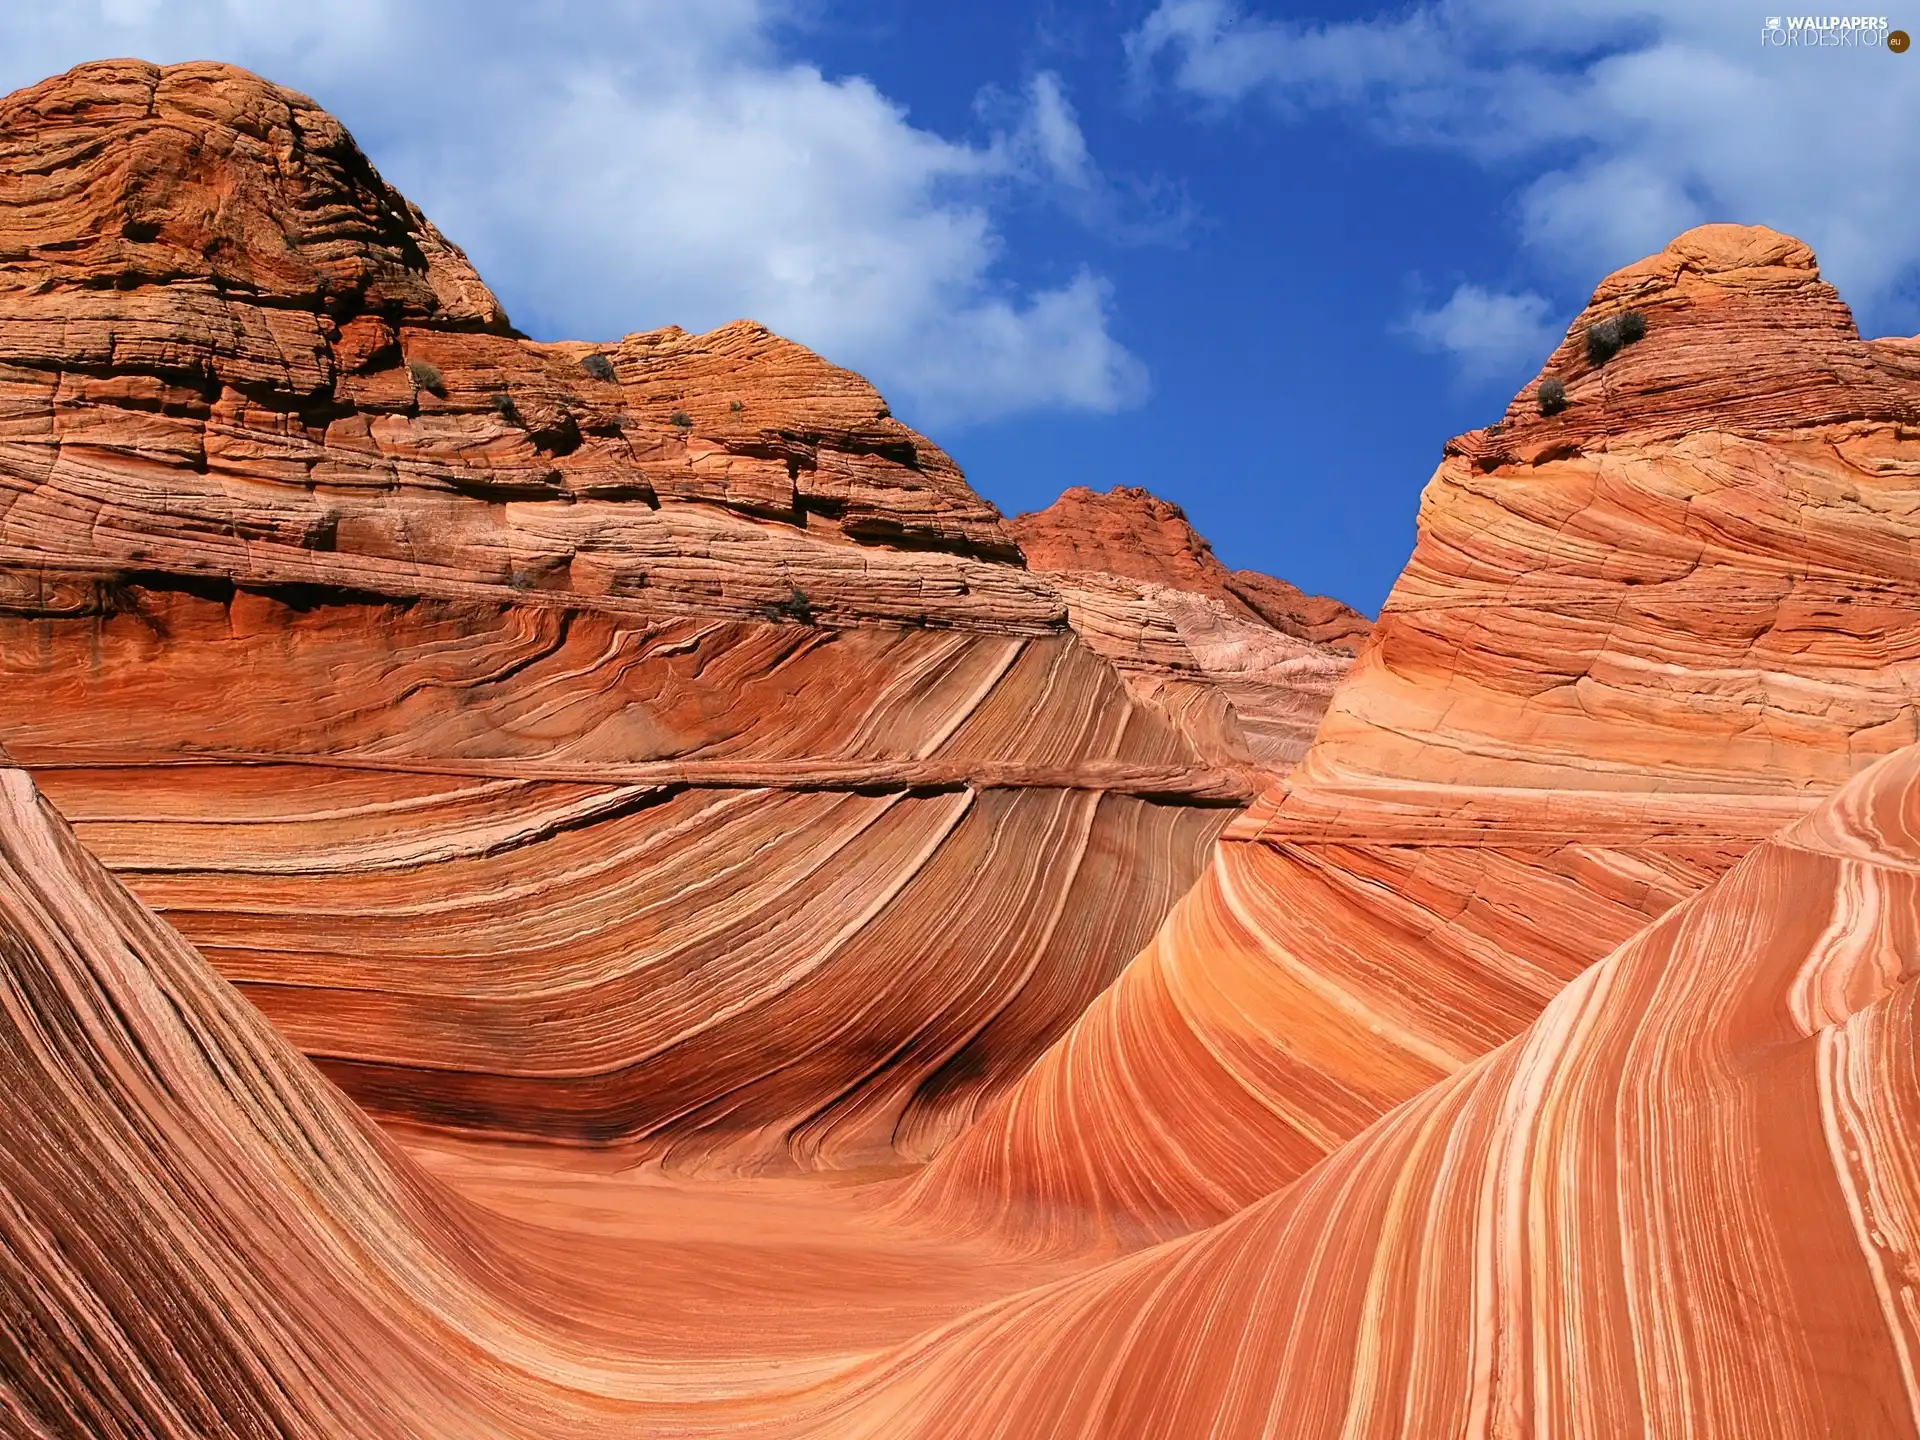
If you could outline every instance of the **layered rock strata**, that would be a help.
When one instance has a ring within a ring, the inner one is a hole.
[[[840,1255],[815,1232],[787,1258],[808,1269],[808,1304],[719,1290],[713,1242],[678,1260],[543,1180],[548,1225],[569,1204],[565,1231],[473,1208],[397,1151],[187,946],[92,861],[19,772],[0,772],[0,1029],[8,1058],[0,1217],[0,1411],[22,1435],[985,1435],[1354,1435],[1667,1432],[1725,1436],[1920,1435],[1911,1280],[1920,1197],[1917,977],[1920,973],[1920,746],[1886,760],[1571,983],[1522,1034],[1385,1115],[1290,1186],[1200,1233],[1025,1289],[1002,1271],[1003,1298],[969,1302],[952,1257],[866,1232],[863,1250]],[[901,1297],[891,1309],[861,1308],[860,1285]],[[839,1328],[836,1353],[806,1321],[824,1314]]]
[[[1286,582],[1249,570],[1229,570],[1192,526],[1182,508],[1141,487],[1117,486],[1103,494],[1075,485],[1046,509],[1017,515],[1006,523],[1033,569],[1054,574],[1094,573],[1199,595],[1299,639],[1357,654],[1372,626],[1365,616],[1329,597],[1308,595]]]
[[[941,450],[897,421],[866,382],[745,321],[702,336],[657,330],[602,347],[521,337],[458,249],[381,179],[338,124],[308,100],[225,66],[88,65],[0,102],[0,743],[66,809],[90,844],[355,1097],[384,1116],[501,1135],[637,1145],[674,1164],[786,1169],[924,1158],[1042,1051],[1151,935],[1236,807],[1298,755],[1347,657],[1241,618],[1231,638],[1144,593],[1077,627],[1062,587],[1025,566],[1015,541]]]
[[[1346,661],[1234,596],[1148,497],[1144,559],[1020,540],[859,381],[755,330],[560,348],[517,337],[463,261],[308,102],[226,68],[90,66],[0,104],[0,578],[0,744],[0,833],[0,1424],[23,1435],[582,1436],[1920,1434],[1914,1369],[1919,821],[1920,347],[1862,340],[1803,245],[1765,231],[1708,226],[1611,279],[1501,424],[1453,443],[1423,501],[1418,550],[1302,762],[1283,691],[1333,686]],[[791,501],[732,449],[717,488],[693,450],[766,400]],[[665,407],[668,448],[593,454]],[[547,489],[515,458],[467,423],[524,427]]]
[[[1920,1395],[1910,1358],[1920,1337],[1913,1283],[1920,1163],[1912,1138],[1920,1113],[1920,748],[1882,762],[1571,982],[1522,1033],[1382,1116],[1287,1187],[1213,1227],[990,1307],[890,1357],[851,1387],[827,1429],[846,1436],[1095,1435],[1324,1436],[1677,1434],[1726,1437],[1920,1434]]]
[[[922,1181],[916,1207],[940,1224],[1006,1228],[1033,1246],[1130,1245],[1219,1221],[1288,1183],[1385,1112],[1515,1034],[1585,968],[1874,758],[1915,740],[1920,704],[1920,378],[1911,341],[1863,342],[1804,245],[1768,231],[1709,225],[1605,281],[1543,373],[1564,378],[1569,407],[1545,417],[1530,384],[1499,425],[1454,441],[1422,499],[1417,548],[1303,763],[1231,828],[1207,874],[1117,984]],[[1631,307],[1645,318],[1645,337],[1596,367],[1586,356],[1585,330]]]
[[[1117,487],[1105,496],[1074,486],[1047,510],[1020,515],[1007,523],[1033,570],[1045,573],[1062,596],[1073,629],[1126,678],[1133,693],[1164,711],[1180,715],[1188,730],[1207,735],[1206,748],[1230,751],[1242,745],[1252,761],[1280,773],[1297,761],[1311,743],[1329,697],[1370,626],[1366,619],[1334,599],[1305,595],[1290,584],[1248,571],[1229,572],[1178,507],[1136,487]]]

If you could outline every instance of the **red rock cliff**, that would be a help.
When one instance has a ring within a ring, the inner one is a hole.
[[[1252,615],[1286,634],[1355,654],[1372,627],[1364,616],[1335,600],[1306,594],[1284,581],[1249,570],[1230,571],[1191,525],[1182,509],[1140,487],[1116,486],[1104,495],[1076,485],[1045,510],[1021,514],[1006,523],[1033,569],[1044,572],[1098,572],[1209,596],[1237,612]]]
[[[1561,349],[1501,424],[1455,443],[1423,499],[1419,546],[1302,766],[1275,780],[1344,657],[1249,615],[1176,530],[1148,574],[1017,565],[1005,526],[855,379],[755,330],[640,336],[600,352],[516,338],[464,264],[305,101],[231,70],[116,63],[82,69],[0,105],[0,680],[0,800],[0,1417],[23,1436],[899,1436],[1916,1435],[1920,973],[1920,453],[1914,343],[1861,341],[1802,245],[1769,232],[1709,226],[1605,282]],[[807,1174],[744,1184],[662,1178],[635,1157],[802,1170],[941,1152],[909,1190]],[[387,1117],[618,1147],[479,1142],[375,1124],[319,1068]],[[1238,795],[1266,791],[1119,980]],[[1645,333],[1591,348],[1589,330],[1633,310]]]
[[[0,101],[0,741],[72,817],[84,838],[357,1098],[380,1113],[465,1129],[633,1144],[681,1163],[790,1168],[925,1156],[1059,1033],[1143,941],[1195,874],[1230,811],[1303,750],[1346,659],[1248,617],[1122,587],[1084,624],[937,446],[895,420],[867,382],[746,321],[698,337],[663,329],[599,346],[522,338],[457,248],[379,177],[342,127],[307,99],[225,66],[88,65]]]
[[[1542,373],[1563,382],[1569,404],[1545,416],[1530,384],[1497,426],[1456,440],[1422,497],[1416,549],[1301,765],[1228,831],[1213,864],[1139,959],[1027,1076],[922,1178],[919,1203],[944,1224],[1006,1226],[1033,1245],[1132,1244],[1215,1222],[1280,1189],[1383,1113],[1516,1034],[1576,975],[1874,759],[1920,738],[1920,365],[1914,341],[1864,341],[1804,244],[1762,229],[1708,225],[1604,281]],[[1645,334],[1595,363],[1587,335],[1632,308]]]

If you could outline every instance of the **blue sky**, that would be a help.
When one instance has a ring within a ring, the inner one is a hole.
[[[1456,0],[1389,8],[1251,0],[740,0],[508,3],[482,0],[74,0],[0,10],[0,88],[107,55],[231,60],[310,94],[343,118],[381,169],[468,251],[522,329],[542,338],[604,338],[673,322],[697,330],[748,314],[871,376],[901,414],[953,451],[979,490],[1010,512],[1045,504],[1067,485],[1141,484],[1182,504],[1228,563],[1262,569],[1374,611],[1410,549],[1418,497],[1449,434],[1490,421],[1530,376],[1599,277],[1705,219],[1768,223],[1808,239],[1870,334],[1920,331],[1920,54],[1762,46],[1766,7],[1715,0],[1660,6],[1628,0]]]

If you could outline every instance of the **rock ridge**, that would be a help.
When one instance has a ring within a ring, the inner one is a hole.
[[[1500,422],[1449,441],[1447,453],[1468,459],[1483,470],[1667,440],[1705,429],[1753,437],[1855,422],[1920,427],[1920,350],[1911,339],[1864,341],[1836,290],[1822,279],[1812,250],[1799,240],[1755,225],[1709,224],[1687,231],[1659,252],[1602,280],[1534,382],[1516,396]],[[1585,343],[1589,328],[1632,312],[1645,324],[1645,336],[1597,363]],[[1565,386],[1566,409],[1543,415],[1538,387],[1550,378]]]
[[[1239,614],[1250,615],[1292,637],[1356,654],[1371,627],[1365,616],[1330,598],[1308,595],[1284,581],[1249,570],[1230,571],[1192,526],[1182,508],[1138,486],[1115,486],[1104,494],[1076,485],[1045,509],[1021,514],[1006,522],[1032,568],[1042,572],[1094,572],[1157,584],[1210,597]]]
[[[85,65],[0,101],[0,743],[68,811],[90,844],[361,1103],[383,1118],[494,1136],[609,1147],[680,1170],[788,1171],[899,1164],[934,1152],[1081,1011],[1196,877],[1221,826],[1304,751],[1347,658],[1217,598],[1093,573],[1064,581],[1029,568],[996,510],[863,379],[747,320],[694,336],[672,326],[601,344],[520,336],[469,263],[311,100],[229,66]]]
[[[579,607],[779,615],[799,590],[813,619],[1053,630],[1065,621],[1058,601],[1020,571],[1018,549],[943,451],[898,422],[866,382],[745,320],[700,337],[665,328],[602,347],[521,338],[460,251],[378,176],[340,125],[306,98],[227,66],[85,65],[0,101],[0,439],[10,480],[0,562],[57,586],[155,569],[231,580],[512,601],[526,591]]]
[[[1567,376],[1568,409],[1543,417],[1530,386],[1501,425],[1452,445],[1422,495],[1415,549],[1302,759],[1225,832],[1207,871],[1136,960],[1034,1067],[920,1176],[909,1210],[946,1229],[975,1227],[1036,1252],[1132,1248],[1213,1224],[1282,1189],[1381,1115],[1517,1034],[1599,957],[1727,871],[1742,855],[1881,756],[1920,740],[1920,561],[1920,374],[1899,368],[1914,342],[1864,342],[1802,243],[1766,230],[1713,225],[1604,281],[1544,373]],[[1584,328],[1632,306],[1646,315],[1646,334],[1594,366]]]
[[[1803,246],[1769,232],[1710,226],[1610,280],[1548,367],[1568,404],[1524,392],[1501,427],[1455,445],[1423,495],[1416,552],[1354,659],[1263,618],[1176,511],[1141,491],[1062,497],[1097,544],[1001,520],[852,377],[752,326],[543,347],[513,335],[418,218],[384,193],[301,99],[231,70],[107,62],[0,103],[0,175],[32,245],[1,240],[0,478],[0,749],[0,892],[0,1415],[25,1434],[573,1437],[1662,1434],[1801,1436],[1920,1433],[1913,1275],[1920,1270],[1920,439],[1904,415],[1915,342],[1861,342]],[[128,288],[61,272],[62,232]],[[1584,333],[1632,310],[1646,334],[1607,353]],[[146,208],[116,211],[127,152]],[[312,310],[245,297],[308,285]]]

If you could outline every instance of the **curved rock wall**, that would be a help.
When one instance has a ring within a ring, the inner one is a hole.
[[[1120,969],[1192,881],[1229,813],[1302,753],[1347,657],[1186,592],[1114,580],[1112,605],[1087,607],[1025,564],[1013,539],[940,449],[895,420],[867,382],[746,321],[700,336],[657,330],[602,347],[520,337],[457,249],[378,177],[338,124],[303,97],[222,65],[91,64],[0,101],[0,743],[77,820],[84,838],[360,1101],[385,1116],[492,1134],[633,1146],[679,1167],[786,1169],[921,1160],[1018,1075]]]
[[[1565,987],[1523,1033],[1390,1111],[1292,1185],[1214,1227],[993,1306],[887,1359],[853,1385],[826,1434],[951,1436],[996,1434],[1304,1436],[1680,1434],[1723,1437],[1920,1434],[1920,1400],[1910,1360],[1920,1336],[1912,1282],[1920,1167],[1911,1136],[1920,1108],[1915,1039],[1920,1019],[1920,749],[1883,762]]]
[[[0,1017],[9,1058],[0,1216],[0,1404],[24,1434],[599,1435],[1241,1435],[1572,1434],[1653,1431],[1729,1437],[1920,1433],[1911,1276],[1920,1207],[1915,975],[1920,975],[1920,746],[1885,761],[1570,983],[1522,1034],[1394,1108],[1291,1185],[1211,1228],[1089,1269],[968,1306],[952,1292],[899,1307],[924,1333],[863,1354],[829,1353],[763,1303],[743,1308],[691,1274],[658,1276],[604,1214],[577,1213],[567,1238],[457,1201],[374,1132],[258,1015],[90,859],[17,771],[0,774]],[[841,1347],[882,1338],[890,1323],[850,1308],[848,1282],[884,1288],[869,1229],[865,1263],[853,1251],[808,1274],[813,1311],[836,1316]],[[890,1264],[937,1287],[942,1263],[924,1239]],[[675,1291],[700,1295],[700,1316],[672,1314]],[[760,1364],[723,1357],[757,1334]]]
[[[1229,830],[1210,872],[1112,990],[920,1181],[913,1208],[938,1223],[1005,1230],[1029,1246],[1128,1245],[1217,1222],[1290,1181],[1383,1112],[1519,1031],[1576,974],[1874,758],[1915,740],[1920,709],[1920,377],[1901,342],[1863,342],[1803,245],[1767,231],[1710,225],[1605,281],[1544,373],[1567,376],[1567,409],[1541,416],[1530,385],[1498,426],[1456,440],[1422,499],[1417,549],[1301,764]],[[1645,336],[1596,367],[1586,358],[1585,331],[1631,305],[1645,315]]]
[[[1501,424],[1454,441],[1424,499],[1418,551],[1353,667],[1296,599],[1227,574],[1175,510],[1142,493],[1065,496],[1061,512],[1145,516],[1112,528],[1002,522],[863,382],[748,324],[591,347],[525,341],[458,255],[309,101],[227,68],[106,62],[0,101],[0,745],[0,924],[0,1426],[10,1434],[375,1436],[1920,1435],[1916,1340],[1920,758],[1915,719],[1920,344],[1861,341],[1803,245],[1767,231],[1708,226],[1611,278]]]

